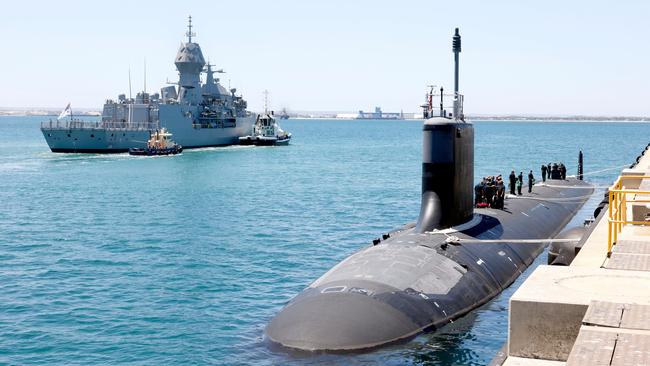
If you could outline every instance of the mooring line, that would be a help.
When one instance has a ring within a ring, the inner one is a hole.
[[[515,244],[520,243],[536,244],[543,243],[566,243],[577,242],[581,239],[562,238],[550,239],[551,238],[543,239],[466,239],[450,236],[446,240],[446,242],[451,243],[457,242],[462,243],[505,243],[509,244],[511,243]]]

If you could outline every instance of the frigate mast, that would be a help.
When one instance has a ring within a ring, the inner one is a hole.
[[[192,19],[191,15],[189,16],[188,17],[188,32],[187,30],[186,35],[188,38],[188,43],[192,43],[192,36],[196,36],[196,33],[193,33],[192,30]]]
[[[182,104],[196,105],[200,104],[202,100],[201,91],[200,75],[204,68],[205,62],[200,46],[191,39],[197,35],[192,30],[193,27],[191,15],[188,19],[188,31],[185,33],[189,41],[181,45],[175,59],[175,64],[179,73],[179,91],[178,102]]]
[[[206,80],[205,84],[208,85],[212,85],[215,83],[214,74],[214,73],[218,71],[213,71],[212,68],[213,64],[212,63],[211,65],[209,60],[206,64],[206,68],[205,70],[206,76]]]

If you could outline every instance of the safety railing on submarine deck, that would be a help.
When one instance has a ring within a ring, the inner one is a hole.
[[[430,109],[428,111],[430,117],[437,116],[446,117],[450,117],[458,116],[464,118],[464,112],[463,108],[464,100],[464,95],[459,93],[442,93],[436,91],[427,95],[429,105]],[[428,106],[426,102],[422,107]]]
[[[636,175],[631,175],[627,176],[620,176],[609,189],[609,200],[608,237],[608,258],[611,254],[613,245],[618,241],[618,235],[622,230],[625,225],[635,225],[650,226],[650,217],[644,217],[644,221],[634,220],[634,213],[632,216],[632,220],[628,220],[628,204],[646,204],[650,203],[650,191],[626,187],[627,181],[637,181],[641,187],[644,180],[650,179],[650,176]]]

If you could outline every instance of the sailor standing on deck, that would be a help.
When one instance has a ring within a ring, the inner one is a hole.
[[[481,191],[481,185],[482,184],[478,183],[474,186],[474,194],[475,192],[474,201],[474,206],[476,207],[480,201]]]
[[[534,177],[532,170],[531,169],[528,175],[528,193],[530,193],[532,192],[532,188],[535,180]]]
[[[559,170],[560,168],[560,179],[565,180],[566,180],[566,166],[565,168],[564,163],[560,163]]]
[[[523,172],[520,172],[520,173],[517,178],[517,193],[518,195],[522,195],[523,177]]]
[[[486,186],[485,187],[485,196],[488,207],[493,207],[494,197],[496,192],[496,188],[494,182],[491,177],[490,177]]]
[[[517,178],[514,171],[514,169],[509,176],[510,193],[511,195],[515,195],[515,190],[517,179]]]
[[[543,181],[544,182],[546,181],[547,167],[546,165],[542,165],[541,168],[541,173]]]
[[[504,183],[500,175],[497,180],[497,201],[496,208],[503,209],[504,207],[505,192],[505,188]]]

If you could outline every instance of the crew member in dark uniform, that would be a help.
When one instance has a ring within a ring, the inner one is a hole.
[[[518,195],[522,195],[523,177],[523,172],[520,172],[520,173],[517,178],[517,189]]]
[[[510,189],[510,193],[511,195],[515,195],[515,190],[517,179],[517,178],[514,171],[514,169],[509,176]]]
[[[549,180],[552,179],[553,179],[551,175],[552,170],[552,166],[550,162],[547,167],[547,176]]]
[[[493,182],[489,181],[485,188],[485,192],[486,202],[489,205],[487,206],[493,208],[494,197],[495,193],[495,186]]]
[[[534,180],[534,178],[532,170],[531,169],[528,175],[528,192],[531,193],[535,178]]]
[[[562,180],[566,180],[566,168],[564,164],[562,163],[560,163],[559,167],[560,175]]]
[[[497,196],[496,208],[501,209],[505,208],[504,207],[505,192],[505,188],[504,184],[502,180],[498,180],[497,183],[497,192],[496,196]]]
[[[485,178],[482,178],[484,179],[480,182],[474,187],[475,191],[475,206],[476,206],[483,201],[483,197],[484,187]]]
[[[546,181],[547,167],[546,165],[542,165],[541,167],[541,171],[543,182],[545,182]]]

